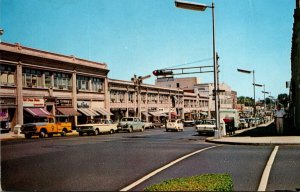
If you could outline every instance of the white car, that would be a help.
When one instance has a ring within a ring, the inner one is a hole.
[[[147,129],[153,129],[154,127],[153,123],[151,122],[143,122],[144,124],[144,128]]]
[[[239,125],[239,129],[241,129],[248,128],[248,124],[245,119],[240,119]]]
[[[213,134],[215,130],[216,126],[216,120],[214,119],[205,119],[200,121],[199,120],[198,125],[197,123],[195,127],[196,133],[197,131],[200,136],[203,133],[209,133]],[[223,120],[221,118],[220,121],[220,125],[223,130],[225,130],[225,124]]]
[[[115,123],[111,120],[100,120],[94,123],[90,123],[81,125],[77,125],[76,129],[79,134],[79,136],[81,136],[86,133],[87,135],[94,134],[92,135],[97,135],[101,133],[108,133],[112,134],[116,132],[117,130],[117,124]]]
[[[180,131],[184,131],[183,123],[181,119],[172,119],[167,121],[166,129],[167,133],[170,129],[171,132],[171,130]]]

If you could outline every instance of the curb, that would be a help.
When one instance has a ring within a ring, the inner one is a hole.
[[[246,145],[267,146],[284,145],[300,145],[300,143],[278,143],[274,142],[272,143],[270,142],[271,143],[264,142],[266,143],[250,142],[243,142],[227,141],[215,141],[212,139],[207,138],[205,141],[209,143],[223,144],[232,145]]]

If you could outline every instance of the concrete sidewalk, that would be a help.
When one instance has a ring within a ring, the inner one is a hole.
[[[208,142],[223,144],[245,145],[300,145],[300,135],[298,134],[292,134],[288,135],[286,134],[282,136],[278,136],[275,129],[274,124],[273,126],[271,121],[267,123],[259,126],[241,130],[237,130],[235,134],[230,136],[225,136],[221,138],[217,139],[219,138],[210,137],[205,140]]]
[[[23,139],[25,138],[24,134],[17,133],[11,132],[7,132],[9,133],[1,133],[0,136],[0,141],[7,140]],[[78,132],[76,130],[72,130],[72,133],[67,133],[67,136],[76,135],[78,135]],[[58,135],[53,135],[54,137],[59,136],[60,138],[60,134],[56,134]],[[35,137],[34,135],[33,138]]]
[[[213,137],[207,138],[206,141],[209,142],[223,144],[245,145],[300,145],[300,136],[278,136],[274,137],[223,137],[219,139],[217,139]]]

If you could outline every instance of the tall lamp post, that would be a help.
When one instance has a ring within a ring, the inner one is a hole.
[[[218,133],[214,135],[216,136],[214,137],[220,137],[220,129],[219,131],[220,125],[220,117],[218,105],[218,85],[217,81],[218,77],[218,70],[216,54],[215,37],[215,22],[214,9],[215,7],[213,1],[211,6],[197,3],[193,2],[181,1],[176,0],[175,3],[175,5],[176,7],[190,10],[199,11],[205,11],[207,7],[212,9],[212,28],[213,50],[213,56],[214,76],[214,92],[215,100],[216,126],[216,130],[218,130]]]
[[[260,87],[264,86],[260,84],[256,84],[255,81],[255,72],[254,70],[252,71],[241,69],[237,69],[237,71],[242,73],[251,74],[252,72],[253,76],[253,86],[254,100],[253,109],[254,117],[256,117],[256,101],[255,92],[255,88],[256,86]]]
[[[269,92],[266,92],[265,89],[265,84],[263,85],[264,89],[262,92],[264,95],[264,111],[266,111],[266,101],[265,94],[269,94]]]

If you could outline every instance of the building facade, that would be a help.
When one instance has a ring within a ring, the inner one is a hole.
[[[296,0],[296,7],[294,11],[294,19],[293,32],[292,39],[291,60],[291,69],[292,74],[290,91],[291,99],[291,105],[290,110],[292,115],[293,127],[295,127],[299,132],[300,128],[300,0]]]
[[[1,90],[0,94],[1,122],[9,122],[11,129],[17,124],[21,125],[31,121],[35,118],[50,115],[55,115],[65,117],[75,125],[82,123],[97,116],[109,118],[110,114],[108,106],[108,86],[107,75],[109,71],[106,64],[89,61],[69,56],[62,55],[39,50],[21,46],[20,44],[11,44],[2,42],[0,45],[0,82]]]
[[[147,84],[142,84],[138,86],[135,85],[134,82],[121,80],[109,79],[109,105],[111,112],[114,114],[113,119],[118,122],[122,117],[130,117],[135,116],[139,117],[145,121],[151,121],[154,119],[168,118],[183,117],[183,91],[178,89],[166,88],[156,86]]]
[[[83,124],[98,118],[111,119],[117,121],[124,117],[128,117],[137,116],[146,121],[159,120],[163,118],[200,118],[207,112],[209,99],[208,97],[199,95],[194,93],[185,93],[181,88],[173,87],[164,87],[156,85],[142,84],[137,85],[131,81],[116,80],[107,78],[108,71],[108,66],[104,63],[95,62],[64,55],[43,51],[22,46],[19,44],[11,44],[2,42],[0,45],[0,91],[0,115],[1,126],[8,123],[12,129],[18,124],[30,123],[40,117],[51,115],[58,117],[71,122],[74,127],[79,124]]]

